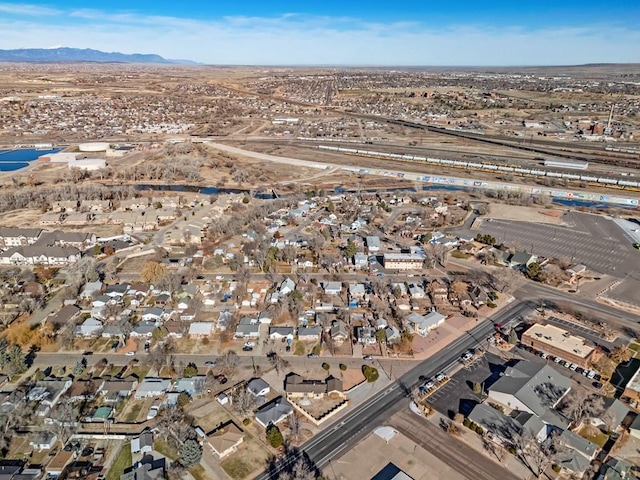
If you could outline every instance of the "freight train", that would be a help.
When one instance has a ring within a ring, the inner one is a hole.
[[[448,167],[478,170],[504,172],[522,176],[545,177],[564,179],[575,182],[581,182],[614,188],[633,190],[640,190],[640,181],[618,179],[582,174],[560,172],[535,168],[527,168],[522,166],[500,165],[483,162],[463,161],[426,157],[409,154],[378,152],[360,149],[321,145],[317,149],[354,155],[387,159],[417,163],[422,163],[442,165]]]

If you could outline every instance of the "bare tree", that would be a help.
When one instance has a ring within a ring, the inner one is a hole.
[[[604,412],[604,399],[600,396],[589,392],[583,388],[574,388],[565,396],[559,408],[566,416],[574,421],[576,425],[580,424],[585,418],[595,418],[601,416]]]
[[[228,351],[223,355],[218,358],[217,364],[223,374],[232,377],[237,371],[239,363],[239,359],[237,354],[232,351]]]
[[[246,384],[243,383],[232,391],[231,396],[232,407],[240,416],[245,417],[254,410],[257,404],[256,399],[252,393],[247,389]]]
[[[524,279],[522,273],[514,269],[508,268],[500,268],[490,273],[490,284],[498,291],[509,294],[518,289]]]
[[[278,376],[283,368],[287,368],[289,366],[289,362],[281,357],[276,352],[272,351],[267,354],[268,359],[270,364],[275,370]]]

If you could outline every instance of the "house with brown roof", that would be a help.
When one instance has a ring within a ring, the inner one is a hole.
[[[110,403],[115,403],[130,396],[137,386],[138,382],[136,378],[132,377],[125,378],[127,379],[122,379],[105,381],[99,388],[99,392],[103,397],[105,402]]]
[[[96,395],[102,384],[101,380],[92,379],[90,380],[82,380],[74,382],[69,389],[66,394],[71,402],[75,402],[79,401],[88,400],[96,397]]]
[[[288,398],[295,398],[306,397],[319,398],[334,393],[343,394],[343,385],[340,379],[330,376],[323,380],[306,379],[299,375],[292,372],[285,377],[284,388]]]
[[[232,421],[230,421],[221,425],[206,436],[206,442],[214,454],[218,456],[219,460],[235,452],[240,444],[243,442],[243,431]]]
[[[66,305],[56,313],[49,316],[47,320],[57,326],[63,326],[68,324],[74,321],[81,313],[81,309],[75,305]]]

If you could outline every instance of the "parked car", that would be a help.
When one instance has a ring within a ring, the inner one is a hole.
[[[128,353],[127,351],[125,355],[128,356],[134,356],[135,354],[135,352],[133,351],[129,351]]]
[[[436,375],[435,379],[437,382],[441,382],[445,380],[447,378],[445,374],[444,373],[440,373]]]
[[[83,356],[88,356],[93,355],[93,352],[91,351],[85,351],[84,353],[83,351]]]
[[[594,379],[596,376],[596,372],[592,370],[590,370],[587,376],[588,376],[589,379]]]
[[[601,389],[603,386],[603,384],[597,381],[594,381],[592,384],[594,388],[599,389]]]
[[[319,358],[319,355],[314,353],[310,353],[306,356],[309,358]]]
[[[365,355],[364,357],[363,355],[363,360],[371,360],[374,358],[370,355]]]
[[[215,379],[217,381],[221,384],[223,384],[227,383],[228,379],[224,375],[220,374],[216,376]]]
[[[467,361],[471,360],[473,358],[473,354],[472,353],[468,351],[463,354],[461,358],[462,358],[462,360],[466,362]]]
[[[216,362],[214,361],[207,361],[203,364],[208,367],[212,367],[216,365]]]
[[[243,346],[242,350],[245,351],[253,351],[253,347],[251,346],[246,345],[244,346]]]
[[[570,366],[570,369],[574,371],[576,371],[578,367],[576,364],[572,363]]]
[[[554,362],[559,364],[562,360],[560,357],[555,357],[554,360]]]

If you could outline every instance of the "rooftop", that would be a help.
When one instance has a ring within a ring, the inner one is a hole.
[[[564,330],[553,325],[548,325],[535,324],[525,332],[523,334],[553,347],[571,354],[576,355],[582,358],[587,358],[593,352],[594,348],[585,344],[585,339],[581,337],[575,336]]]

